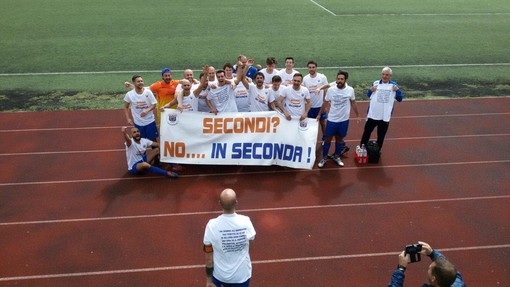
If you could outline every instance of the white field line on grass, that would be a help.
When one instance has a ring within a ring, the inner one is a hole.
[[[370,13],[348,14],[337,14],[328,9],[322,5],[313,0],[308,1],[311,2],[333,16],[338,17],[373,17],[396,16],[440,16],[438,17],[445,16],[499,16],[510,15],[510,12],[483,12],[461,13]]]
[[[118,274],[122,274],[148,272],[154,272],[189,269],[200,269],[204,267],[204,263],[200,264],[173,266],[165,266],[148,268],[126,269],[95,271],[70,273],[50,274],[30,275],[26,276],[4,277],[0,278],[0,282],[11,281],[47,279],[63,278],[89,276],[96,276]],[[356,258],[369,258],[383,256],[396,256],[400,251],[388,251],[390,252],[368,253],[321,256],[309,257],[285,258],[262,260],[256,260],[252,261],[252,264],[269,264],[295,262],[320,261],[325,260],[338,260]],[[503,249],[510,248],[510,244],[501,244],[497,245],[486,245],[461,247],[441,248],[437,248],[438,251],[445,252],[454,252],[458,251],[462,252],[495,249]]]
[[[23,156],[46,155],[71,154],[96,153],[104,153],[121,152],[125,152],[125,149],[120,148],[118,149],[90,150],[59,151],[37,152],[30,152],[8,153],[0,153],[0,157],[3,156]],[[502,134],[479,134],[459,135],[437,136],[411,137],[389,138],[384,139],[388,141],[411,140],[427,140],[438,139],[461,138],[484,137],[501,137],[510,136],[510,133],[504,133]],[[357,139],[347,139],[346,142],[355,142],[360,141]]]
[[[82,130],[101,129],[119,129],[124,126],[103,126],[101,127],[77,127],[55,128],[43,128],[21,129],[10,129],[4,130],[0,129],[0,133],[26,132],[56,131]],[[504,112],[500,113],[485,113],[463,114],[451,114],[433,115],[399,116],[392,116],[392,119],[397,119],[418,118],[429,118],[452,117],[460,117],[483,116],[493,116],[506,115],[510,115],[510,112]],[[464,100],[462,99],[455,99],[458,100]],[[353,118],[350,119],[353,120]]]
[[[389,66],[393,68],[420,68],[433,67],[437,68],[446,67],[473,67],[496,66],[509,66],[510,63],[461,63],[459,64],[420,64],[412,65],[414,64],[404,65],[377,65],[355,66],[346,66],[338,67],[340,66],[328,67],[319,67],[319,70],[335,70],[340,68],[345,69],[365,69],[382,68],[385,66]],[[100,74],[98,75],[107,74],[129,74],[131,75],[135,73],[160,73],[162,70],[141,70],[133,71],[125,70],[123,71],[99,71],[77,72],[42,72],[20,73],[0,73],[0,77],[21,76],[40,76],[63,75],[93,75]],[[296,67],[295,70],[300,70],[307,71],[307,67]],[[182,72],[185,70],[172,69],[172,72]],[[200,72],[202,70],[192,70],[196,72]]]
[[[391,205],[422,204],[445,202],[459,202],[470,201],[493,200],[498,200],[509,199],[510,195],[498,195],[496,196],[479,196],[473,197],[451,198],[416,200],[378,202],[352,203],[326,205],[297,206],[268,208],[248,209],[238,210],[239,213],[274,212],[281,211],[301,210],[339,208],[360,207],[383,206]],[[179,217],[209,215],[218,215],[222,213],[219,211],[204,211],[200,212],[185,212],[179,213],[157,214],[136,215],[128,216],[117,216],[107,217],[85,218],[65,219],[51,220],[26,221],[14,222],[6,222],[0,223],[0,226],[31,225],[36,224],[54,224],[80,222],[108,221],[113,220],[122,220],[145,219],[168,217]]]
[[[58,184],[71,184],[97,182],[113,182],[137,180],[152,180],[163,177],[159,176],[145,176],[143,177],[131,177],[88,179],[43,181],[23,182],[16,182],[0,183],[0,187],[15,186],[41,185]],[[433,163],[417,164],[386,165],[382,166],[364,166],[360,167],[356,166],[350,167],[341,167],[342,170],[374,169],[407,168],[427,167],[448,166],[473,165],[510,163],[510,159],[503,159],[501,160],[486,160],[478,161],[456,162]],[[332,167],[328,168],[303,170],[292,169],[275,171],[276,170],[266,171],[258,171],[238,173],[225,173],[203,174],[180,175],[180,178],[187,178],[212,177],[226,176],[230,177],[233,175],[259,175],[281,173],[315,172],[338,171],[339,168]]]

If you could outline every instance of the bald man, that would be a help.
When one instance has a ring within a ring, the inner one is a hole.
[[[219,201],[223,214],[209,221],[205,229],[204,240],[204,251],[206,255],[206,263],[207,287],[235,286],[249,286],[249,282],[252,274],[252,268],[249,253],[250,246],[255,237],[256,232],[248,216],[236,214],[235,210],[238,202],[235,191],[231,189],[226,189],[221,192]]]

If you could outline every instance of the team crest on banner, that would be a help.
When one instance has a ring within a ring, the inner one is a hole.
[[[299,128],[300,130],[305,131],[308,129],[308,118],[302,121],[299,121]]]
[[[167,114],[167,121],[169,125],[176,125],[178,122],[178,114],[174,113],[171,113]]]

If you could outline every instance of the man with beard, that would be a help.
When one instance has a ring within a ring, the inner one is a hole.
[[[319,92],[316,92],[318,88],[324,85],[328,84],[327,77],[323,74],[317,72],[317,62],[310,60],[307,64],[309,74],[303,78],[303,85],[309,89],[311,98],[311,107],[307,117],[312,118],[316,118],[319,122],[322,134],[324,134],[326,124],[327,114],[324,109],[321,110],[322,105],[323,105],[324,91],[320,90]]]
[[[172,178],[177,178],[178,174],[171,171],[167,171],[152,165],[159,153],[159,144],[148,139],[142,138],[139,129],[135,127],[131,128],[131,136],[127,131],[128,127],[123,127],[121,130],[124,137],[126,149],[126,154],[128,169],[133,175],[142,174],[146,172],[154,173],[166,176]],[[151,152],[147,156],[147,149],[151,147]]]
[[[132,76],[132,85],[135,87],[124,96],[124,111],[128,125],[134,125],[140,131],[142,138],[147,138],[153,141],[156,141],[158,137],[158,132],[153,111],[157,102],[152,92],[148,89],[144,88],[144,82],[142,77],[138,75]],[[131,110],[131,118],[130,114],[129,110]]]
[[[335,150],[333,160],[341,167],[345,166],[340,157],[345,146],[344,139],[348,132],[350,111],[352,105],[357,117],[359,117],[359,113],[355,99],[354,89],[347,85],[348,73],[340,70],[337,74],[336,82],[324,85],[320,88],[316,90],[316,94],[322,90],[327,89],[327,91],[321,111],[329,107],[329,112],[324,135],[325,139],[323,146],[323,157],[318,164],[318,168],[322,168],[325,164],[328,158],[328,154],[333,136],[335,136]],[[320,119],[320,112],[316,117]]]
[[[225,79],[225,72],[222,70],[218,70],[216,73],[217,84],[211,86],[210,90],[207,96],[207,103],[212,113],[216,114],[226,112],[238,112],[235,97],[235,93],[234,89],[231,84],[231,82]],[[247,68],[246,64],[239,64],[238,67],[238,72],[245,74]],[[236,79],[234,84],[237,86],[240,80]],[[201,89],[200,86],[197,90]]]
[[[292,79],[292,85],[284,88],[277,102],[278,106],[284,114],[287,120],[291,120],[292,116],[300,118],[300,122],[306,119],[311,106],[310,95],[309,91],[306,87],[302,86],[303,75],[299,73],[295,73]]]
[[[252,112],[265,111],[274,110],[274,103],[275,99],[271,95],[265,87],[264,80],[264,74],[261,72],[257,72],[255,75],[255,84],[249,83],[245,76],[241,74],[241,79],[242,83],[248,92],[249,106],[249,111]]]

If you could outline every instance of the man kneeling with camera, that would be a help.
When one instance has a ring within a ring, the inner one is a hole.
[[[438,251],[432,249],[430,245],[424,242],[418,242],[418,244],[407,245],[402,253],[399,254],[399,262],[397,268],[393,273],[388,287],[394,287],[403,286],[404,283],[405,273],[408,263],[417,262],[421,260],[421,254],[425,254],[431,258],[432,262],[429,266],[428,271],[428,276],[429,284],[424,284],[423,287],[431,286],[438,287],[465,287],[462,277],[453,264],[446,259],[445,256]]]

